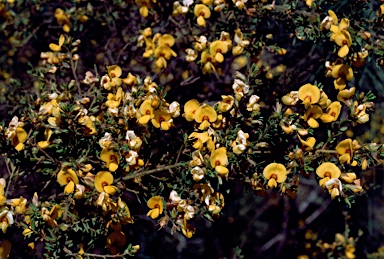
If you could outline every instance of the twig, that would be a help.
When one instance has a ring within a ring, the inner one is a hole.
[[[8,161],[10,161],[10,159],[8,160],[6,153],[4,156],[5,156],[5,162],[7,170],[10,176],[9,179],[9,183],[8,181],[7,187],[5,191],[4,195],[6,198],[11,184],[11,181],[13,177],[14,171],[15,173],[14,167],[13,170],[10,170],[8,163]]]
[[[72,52],[70,51],[69,50],[70,56],[70,61],[72,73],[74,77],[79,96],[81,96],[80,82],[79,82],[76,72],[75,64],[74,64]]]
[[[158,172],[163,171],[177,167],[181,166],[186,162],[179,162],[181,163],[176,163],[176,164],[163,167],[159,168],[152,169],[147,171],[137,172],[132,173],[134,174],[128,175],[126,176],[121,179],[126,180],[127,180],[147,175]]]
[[[84,253],[80,255],[80,254],[73,253],[67,249],[66,249],[68,253],[64,256],[69,257],[82,258],[86,257],[103,258],[127,258],[124,256],[128,255],[132,256],[132,254],[128,252],[124,252],[123,254],[111,255],[103,255],[88,253]]]

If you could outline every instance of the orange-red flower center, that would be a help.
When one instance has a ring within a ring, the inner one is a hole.
[[[203,116],[202,120],[204,121],[205,120],[209,121],[209,116]]]
[[[278,176],[276,174],[272,174],[270,178],[271,179],[272,178],[276,180],[278,179]]]
[[[151,113],[150,110],[146,110],[145,114],[148,115],[152,114]]]
[[[71,181],[73,181],[71,177],[67,177],[66,180],[67,184],[68,183]]]
[[[215,166],[217,166],[221,165],[220,161],[218,160],[215,161]]]
[[[117,161],[117,159],[115,155],[110,155],[110,159],[109,157],[110,161]]]
[[[327,177],[331,178],[331,173],[329,172],[325,172],[324,174],[324,178]]]
[[[308,96],[305,96],[304,101],[308,99],[309,99],[310,104],[312,100],[312,97],[310,95],[306,95]]]

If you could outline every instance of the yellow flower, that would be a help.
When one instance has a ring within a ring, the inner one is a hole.
[[[195,113],[195,121],[201,124],[199,128],[199,129],[203,130],[207,129],[210,125],[210,123],[215,122],[217,119],[217,114],[213,107],[205,103],[197,109]]]
[[[323,114],[320,118],[324,123],[329,123],[337,120],[337,119],[339,115],[341,110],[341,106],[340,102],[336,101],[330,104],[327,109],[327,112]]]
[[[119,106],[123,96],[123,92],[121,87],[119,87],[117,91],[116,95],[115,95],[111,93],[108,94],[107,99],[108,99],[105,103],[105,105],[109,108],[117,108]]]
[[[146,99],[141,105],[139,109],[139,110],[141,117],[138,118],[138,123],[141,125],[146,125],[149,121],[149,120],[154,118],[154,110],[152,106],[152,102],[150,99]]]
[[[338,31],[331,36],[331,41],[335,41],[336,44],[341,47],[338,51],[338,56],[341,58],[343,58],[348,55],[349,51],[349,48],[352,44],[352,40],[349,32],[345,30],[340,30],[342,31]]]
[[[196,132],[194,132],[190,134],[189,139],[196,139],[195,143],[193,145],[194,148],[200,150],[203,148],[203,144],[209,140],[209,137],[208,132],[204,132],[200,133]]]
[[[202,70],[203,74],[209,73],[216,72],[215,66],[212,64],[216,61],[213,55],[209,54],[209,53],[204,51],[201,55],[201,63],[203,64],[203,68]]]
[[[148,58],[154,54],[155,45],[154,44],[153,40],[151,39],[146,38],[145,41],[146,47],[145,51],[142,56],[145,58]]]
[[[328,190],[331,195],[332,200],[333,199],[338,196],[342,193],[342,185],[340,180],[336,178],[332,178],[326,182],[325,185],[325,186]]]
[[[343,180],[347,183],[353,183],[356,179],[357,177],[355,173],[342,173],[340,177]]]
[[[9,225],[12,225],[14,222],[13,216],[11,212],[7,209],[4,209],[0,214],[0,226],[2,230],[3,233],[5,234]]]
[[[191,121],[195,120],[195,114],[198,109],[200,106],[199,102],[197,100],[193,99],[187,102],[184,107],[184,112],[183,117],[185,117],[187,121]]]
[[[282,97],[282,102],[286,105],[295,105],[298,101],[299,100],[298,97],[298,91],[291,91],[291,92]]]
[[[337,99],[342,102],[346,103],[348,99],[352,97],[355,93],[356,88],[354,87],[353,87],[349,89],[345,89],[340,91],[339,92],[337,96]]]
[[[221,63],[224,61],[224,57],[223,54],[224,54],[228,51],[228,47],[226,43],[220,40],[216,40],[210,44],[210,54],[214,57],[217,62]]]
[[[265,167],[263,171],[263,176],[268,180],[268,186],[271,188],[277,187],[277,183],[284,183],[287,177],[287,173],[286,169],[284,165],[279,163],[271,163]]]
[[[5,259],[8,258],[11,251],[12,245],[8,240],[3,240],[0,244],[0,257],[1,259]]]
[[[57,181],[61,186],[65,185],[64,193],[66,194],[70,194],[74,192],[75,188],[75,184],[78,184],[79,182],[78,178],[74,170],[70,168],[66,168],[68,169],[61,169],[57,175]]]
[[[162,130],[169,130],[172,125],[173,125],[173,121],[170,115],[167,111],[160,109],[158,109],[154,111],[154,118],[151,120],[154,127],[159,128],[161,127]]]
[[[197,18],[197,22],[199,26],[204,27],[206,26],[206,21],[204,20],[208,18],[211,16],[211,12],[209,8],[206,5],[202,4],[196,4],[194,8],[194,13]]]
[[[110,195],[114,195],[117,189],[117,187],[110,185],[112,184],[114,179],[112,174],[109,172],[105,171],[101,171],[97,173],[94,179],[94,182],[96,190],[101,193],[102,192],[104,192]]]
[[[306,147],[305,150],[312,150],[316,142],[316,139],[314,137],[310,137],[305,140],[305,141],[301,139],[301,138],[298,134],[298,137],[300,141],[303,145],[304,146]]]
[[[115,202],[109,197],[109,194],[103,191],[103,192],[100,193],[96,202],[97,205],[102,207],[102,210],[106,212],[113,210],[116,210],[117,206]]]
[[[163,202],[161,197],[159,196],[152,196],[147,202],[147,206],[151,209],[147,214],[147,216],[149,216],[153,219],[157,218],[159,215],[163,213]]]
[[[312,128],[317,128],[319,127],[319,123],[315,120],[322,117],[321,116],[323,115],[323,111],[322,110],[319,106],[315,105],[313,105],[309,107],[303,117],[304,120],[307,121],[308,125]]]
[[[58,45],[53,43],[51,43],[50,42],[49,47],[52,51],[57,52],[61,51],[61,48],[64,43],[65,39],[64,35],[60,35],[59,42],[58,42],[59,44]]]
[[[23,214],[26,210],[27,200],[21,196],[20,198],[13,199],[9,202],[7,204],[13,207],[14,207],[16,214]]]
[[[195,166],[195,167],[190,170],[192,171],[190,171],[193,177],[193,180],[197,182],[198,181],[199,181],[203,178],[204,178],[205,173],[203,169],[198,166]]]
[[[165,35],[160,36],[158,40],[158,44],[159,46],[163,46],[172,47],[174,45],[175,41],[174,37],[172,35],[168,34],[163,34]]]
[[[356,140],[352,141],[353,140],[349,138],[339,142],[340,143],[336,146],[336,150],[339,155],[342,155],[339,157],[339,161],[342,163],[346,163],[350,164],[353,166],[357,165],[357,161],[353,161],[352,164],[351,164],[351,160],[353,160],[353,154],[354,150],[358,149],[361,147],[357,141]]]
[[[44,141],[42,141],[38,142],[38,146],[42,149],[44,149],[48,147],[49,147],[50,143],[50,141],[49,140],[52,134],[52,130],[50,128],[46,128],[44,132],[44,135],[46,140]]]
[[[210,197],[209,201],[208,210],[211,211],[212,215],[219,214],[222,209],[223,208],[225,204],[224,200],[224,196],[221,193],[217,192],[212,196]]]
[[[320,99],[321,94],[320,91],[318,87],[310,84],[306,84],[301,87],[300,88],[298,92],[298,98],[302,101],[306,108],[310,105],[313,104],[317,103]]]
[[[61,205],[55,204],[51,209],[49,212],[48,209],[44,207],[42,208],[41,213],[43,220],[47,222],[49,226],[53,227],[57,226],[57,224],[56,219],[60,218],[63,214],[63,212],[60,206]]]
[[[122,80],[120,77],[122,74],[122,69],[117,65],[111,65],[113,66],[108,66],[107,69],[108,75],[111,81],[110,83],[112,87],[119,86],[122,84]]]
[[[58,24],[63,25],[63,30],[68,33],[70,30],[70,22],[68,17],[65,13],[63,9],[57,8],[55,11],[55,17],[57,20]]]
[[[111,149],[102,149],[101,153],[100,154],[100,159],[105,162],[106,162],[106,166],[111,172],[115,172],[118,168],[119,162],[119,158],[117,154]]]
[[[334,164],[330,162],[323,162],[316,170],[316,174],[321,178],[323,178],[319,181],[319,185],[323,187],[325,187],[326,182],[333,178],[337,178],[336,179],[340,177],[341,173],[340,169]]]
[[[218,110],[221,112],[226,112],[232,109],[234,102],[234,98],[232,96],[228,95],[222,95],[222,101],[218,103]]]
[[[195,232],[196,228],[192,225],[187,223],[187,219],[186,218],[182,219],[184,220],[180,219],[181,222],[182,220],[182,224],[179,223],[180,226],[181,224],[181,229],[183,234],[188,238],[191,238],[192,236]]]
[[[149,9],[151,2],[150,0],[135,0],[135,3],[140,7],[139,12],[142,17],[144,17],[144,18],[148,16],[149,11],[148,7]]]
[[[172,56],[176,57],[178,55],[170,48],[174,45],[175,41],[175,40],[173,36],[169,34],[165,34],[161,36],[160,36],[158,40],[158,46],[154,51],[154,55],[157,59],[156,64],[159,68],[167,67],[167,63],[166,60],[169,60]]]
[[[225,147],[220,147],[212,152],[210,158],[210,163],[213,168],[215,168],[215,170],[221,177],[225,177],[228,176],[229,171],[226,167],[226,166],[228,163],[227,151]]]
[[[345,64],[336,64],[332,69],[332,77],[337,78],[335,79],[341,78],[351,81],[353,78],[354,77],[352,68],[349,65]],[[341,90],[343,89],[338,89]]]

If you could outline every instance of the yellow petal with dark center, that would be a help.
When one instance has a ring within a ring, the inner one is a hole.
[[[330,178],[339,178],[341,174],[341,172],[339,168],[334,164],[330,162],[323,162],[316,170],[316,174],[321,178],[329,177]]]
[[[73,169],[69,168],[68,169],[64,169],[60,170],[57,176],[57,181],[61,186],[66,185],[71,181],[72,181],[76,184],[80,183],[79,182],[77,175]]]
[[[298,95],[299,99],[303,101],[303,103],[315,104],[316,103],[320,100],[321,93],[318,87],[310,84],[306,84],[299,88]]]
[[[209,8],[206,5],[202,4],[196,4],[194,8],[194,12],[195,16],[199,17],[208,18],[211,16],[211,12]]]
[[[95,176],[94,180],[94,184],[97,191],[102,192],[104,191],[104,187],[112,184],[114,179],[112,174],[110,172],[106,171],[101,171]]]
[[[277,182],[281,183],[285,181],[287,177],[287,173],[286,169],[284,165],[279,163],[271,163],[264,168],[263,173],[264,177],[268,180],[272,178],[276,180],[276,182]]]
[[[210,158],[210,163],[213,168],[215,168],[218,166],[226,166],[228,162],[227,151],[225,147],[220,147],[212,152]]]
[[[196,110],[195,115],[195,120],[196,122],[201,123],[205,120],[209,121],[210,122],[215,122],[217,119],[217,114],[213,107],[209,105],[205,104],[204,104]]]

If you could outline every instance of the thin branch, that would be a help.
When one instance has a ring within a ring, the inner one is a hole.
[[[121,179],[126,180],[127,180],[147,175],[154,173],[163,171],[177,167],[184,165],[185,162],[181,162],[173,165],[165,166],[166,167],[157,168],[145,171],[137,172],[132,173],[134,174],[128,175],[126,176]]]
[[[10,187],[14,172],[15,172],[14,168],[11,170],[9,167],[8,162],[11,161],[11,160],[7,158],[6,153],[5,156],[5,162],[7,170],[10,176],[9,175],[9,179],[6,190],[5,191],[4,195],[6,198]]]

